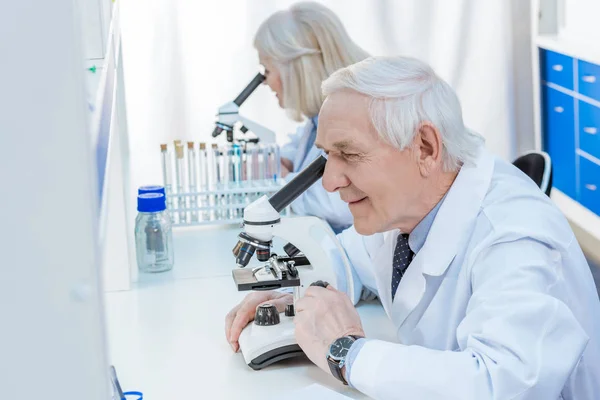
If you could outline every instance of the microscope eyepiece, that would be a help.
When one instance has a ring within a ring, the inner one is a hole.
[[[253,79],[234,100],[233,102],[239,107],[254,91],[266,78],[265,76],[260,73],[258,73]]]
[[[269,198],[269,202],[276,211],[280,212],[323,176],[327,159],[325,156],[320,155],[289,182]]]

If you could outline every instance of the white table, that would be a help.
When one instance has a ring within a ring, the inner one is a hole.
[[[213,399],[260,399],[281,398],[286,392],[317,383],[356,399],[367,398],[360,393],[342,385],[330,375],[323,372],[307,360],[287,360],[258,371],[251,370],[244,362],[242,355],[233,353],[224,336],[224,318],[229,309],[246,295],[237,291],[230,274],[234,263],[231,251],[240,229],[230,227],[217,229],[187,229],[176,231],[174,237],[176,263],[173,272],[149,276],[144,274],[131,291],[107,293],[106,308],[111,361],[116,367],[121,382],[125,390],[138,390],[144,392],[146,400]],[[393,327],[379,303],[359,304],[358,308],[367,336],[394,341]]]

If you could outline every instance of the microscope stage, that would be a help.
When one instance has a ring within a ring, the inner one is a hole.
[[[232,272],[233,278],[237,287],[238,291],[263,290],[271,290],[286,287],[293,287],[300,286],[300,276],[292,277],[288,275],[280,280],[270,273],[270,277],[268,277],[264,274],[254,274],[252,269],[248,268],[245,269],[234,269]]]

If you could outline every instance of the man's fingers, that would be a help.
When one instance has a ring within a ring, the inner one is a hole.
[[[310,286],[305,290],[304,297],[315,297],[323,294],[326,289],[322,287],[318,286]]]
[[[228,338],[229,342],[237,342],[242,329],[253,319],[256,307],[256,303],[252,302],[246,302],[242,303],[240,308],[237,312],[232,324]]]
[[[298,313],[310,310],[314,308],[316,304],[316,300],[314,298],[310,297],[304,297],[296,301],[295,309],[296,313]],[[320,288],[323,290],[325,289]]]
[[[231,310],[226,316],[225,327],[225,331],[226,337],[229,341],[229,338],[231,326],[234,320],[237,313],[241,306],[239,304]]]
[[[232,344],[237,343],[242,330],[252,319],[248,313],[241,310],[236,316],[231,326],[230,332],[228,337],[228,341]]]

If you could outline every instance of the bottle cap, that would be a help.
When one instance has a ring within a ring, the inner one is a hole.
[[[164,195],[165,195],[165,189],[163,186],[157,185],[148,185],[146,186],[142,186],[138,188],[138,195],[148,193],[160,193]]]
[[[140,212],[158,212],[166,210],[166,200],[164,194],[160,193],[146,193],[138,195],[138,201],[137,210]]]

